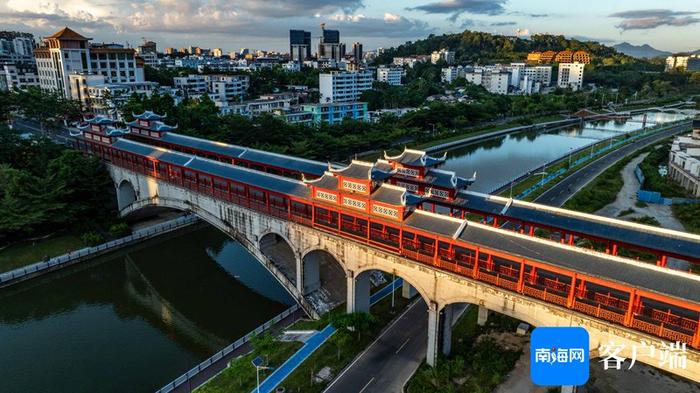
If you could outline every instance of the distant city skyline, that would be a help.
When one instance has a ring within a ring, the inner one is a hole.
[[[700,42],[693,38],[700,36],[700,5],[693,5],[686,1],[670,0],[662,4],[651,0],[622,0],[614,2],[599,0],[583,2],[540,0],[408,0],[400,2],[373,2],[358,0],[265,0],[253,1],[231,0],[144,0],[129,2],[94,0],[59,0],[52,3],[30,2],[23,0],[0,0],[0,15],[5,29],[29,32],[39,37],[48,35],[67,25],[96,41],[128,42],[132,46],[138,46],[144,38],[158,42],[158,48],[196,46],[208,48],[222,48],[225,52],[236,51],[243,47],[287,52],[289,48],[289,29],[300,29],[312,32],[312,41],[317,42],[321,23],[326,23],[327,28],[340,30],[342,43],[363,42],[365,50],[394,46],[432,34],[460,32],[466,29],[501,34],[526,36],[538,33],[562,34],[568,37],[595,40],[607,44],[626,42],[638,45],[649,44],[658,49],[676,52],[700,49]]]

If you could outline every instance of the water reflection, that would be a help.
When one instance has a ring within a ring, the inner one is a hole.
[[[478,179],[470,189],[482,192],[488,192],[512,179],[545,163],[563,156],[574,150],[590,145],[602,140],[642,128],[645,115],[636,115],[626,121],[617,120],[588,122],[581,126],[566,127],[546,132],[530,131],[518,133],[448,150],[448,159],[443,169],[452,170],[461,176],[470,177],[476,170]],[[664,113],[647,113],[646,127],[683,118],[684,115]]]
[[[282,288],[244,249],[213,228],[207,227],[174,237],[145,243],[137,249],[132,249],[65,270],[0,292],[0,378],[3,382],[1,392],[152,392],[216,351],[285,309],[291,301]]]

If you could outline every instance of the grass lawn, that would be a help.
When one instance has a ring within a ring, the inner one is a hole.
[[[232,361],[230,367],[226,368],[222,373],[195,391],[199,393],[220,393],[243,392],[248,393],[256,387],[256,371],[251,362],[258,354],[253,352]],[[271,367],[278,367],[300,348],[303,344],[299,342],[275,342],[274,350],[262,355],[268,359],[267,365]],[[260,375],[261,382],[273,371],[261,370]]]
[[[452,354],[448,357],[441,356],[438,360],[438,367],[431,368],[424,362],[406,385],[405,393],[424,393],[447,392],[484,393],[493,391],[505,378],[513,368],[517,359],[521,356],[521,351],[504,349],[492,339],[488,338],[477,342],[477,337],[484,333],[509,331],[514,332],[519,321],[509,317],[492,312],[486,326],[477,326],[478,307],[472,306],[453,329],[452,340]]]
[[[42,261],[47,255],[53,257],[78,249],[85,247],[80,237],[72,234],[61,234],[44,239],[33,241],[24,241],[10,246],[4,249],[0,250],[0,272],[4,272]]]
[[[401,287],[397,287],[395,294],[395,313],[391,313],[391,296],[386,297],[371,308],[371,313],[376,319],[375,323],[358,339],[348,340],[342,340],[337,333],[333,336],[288,377],[281,385],[285,387],[288,393],[314,393],[321,392],[327,386],[327,382],[321,383],[312,383],[312,376],[319,372],[323,367],[330,367],[332,375],[335,376],[375,339],[386,325],[405,308],[409,301],[401,296]],[[345,305],[341,305],[332,312],[344,313]],[[299,328],[296,324],[293,328]]]

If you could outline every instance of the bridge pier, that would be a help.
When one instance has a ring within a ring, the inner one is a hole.
[[[361,274],[355,276],[354,272],[350,271],[347,276],[347,313],[363,312],[368,313],[370,312],[370,278],[369,274]]]
[[[483,326],[487,323],[489,311],[486,307],[482,306],[478,306],[478,312],[477,323],[479,326]]]
[[[406,299],[410,299],[414,297],[417,293],[416,289],[412,286],[405,280],[404,279],[402,286],[402,297]]]
[[[426,355],[426,363],[433,368],[437,364],[439,341],[438,342],[439,336],[440,324],[439,322],[440,318],[437,303],[431,301],[428,305],[428,339]]]
[[[444,355],[449,355],[451,352],[452,328],[454,321],[454,304],[450,304],[445,306],[442,312],[441,321],[441,330],[442,334],[441,345],[441,350]]]

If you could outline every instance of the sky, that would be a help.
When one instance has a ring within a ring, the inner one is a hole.
[[[312,38],[319,35],[321,22],[329,28],[340,30],[342,43],[362,42],[366,51],[380,47],[386,48],[433,34],[461,32],[466,29],[500,34],[524,36],[540,33],[552,33],[609,44],[628,42],[635,44],[649,44],[658,49],[676,52],[700,49],[700,1],[691,0],[387,0],[59,0],[0,0],[0,30],[15,30],[33,33],[38,39],[67,26],[97,41],[128,43],[134,47],[146,39],[156,41],[159,48],[192,46],[237,51],[243,48],[288,51],[288,29],[303,29],[312,32]]]

